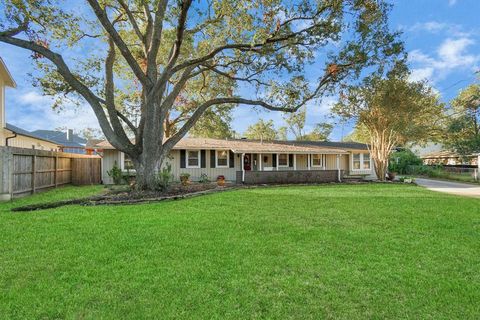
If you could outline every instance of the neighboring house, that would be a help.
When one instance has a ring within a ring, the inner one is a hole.
[[[463,157],[453,151],[443,150],[438,151],[427,153],[421,156],[424,164],[429,165],[461,165],[480,166],[479,161],[479,155],[475,154],[464,156]]]
[[[53,151],[58,150],[58,144],[48,139],[38,136],[33,133],[10,124],[6,123],[5,102],[5,87],[15,88],[16,86],[15,82],[11,76],[2,59],[0,57],[0,133],[0,146],[10,146],[24,148],[30,148]]]
[[[61,131],[49,130],[38,130],[32,131],[32,134],[56,142],[59,146],[61,152],[73,153],[80,154],[86,154],[86,148],[87,140],[73,133],[73,129],[69,129],[65,132]]]
[[[354,176],[369,179],[376,179],[367,145],[358,143],[326,142],[278,141],[265,142],[249,140],[229,140],[198,138],[183,138],[172,150],[166,162],[171,165],[174,178],[178,182],[181,173],[188,173],[192,181],[198,181],[202,175],[206,174],[209,180],[214,181],[222,174],[227,180],[239,183],[248,183],[320,182],[337,181],[348,176]],[[104,141],[94,147],[103,150],[102,167],[102,178],[105,185],[113,182],[107,173],[116,163],[122,170],[132,170],[133,166],[128,156],[112,147],[108,142]]]

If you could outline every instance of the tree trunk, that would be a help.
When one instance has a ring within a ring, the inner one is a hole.
[[[370,153],[375,165],[375,171],[377,178],[381,181],[385,181],[388,168],[388,164],[389,156],[394,146],[395,142],[395,133],[392,131],[388,132],[384,129],[379,129],[375,130],[369,129],[370,139]]]
[[[152,150],[144,150],[141,156],[137,159],[133,161],[136,171],[136,189],[141,190],[156,190],[158,187],[158,174],[166,156],[164,151],[156,153]]]

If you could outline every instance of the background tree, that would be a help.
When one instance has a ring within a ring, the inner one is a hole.
[[[317,123],[314,128],[311,132],[304,135],[300,140],[317,141],[328,141],[334,127],[333,124],[325,122],[321,122],[323,123]]]
[[[286,115],[285,121],[287,125],[288,130],[293,134],[296,140],[326,141],[332,132],[333,130],[333,125],[327,122],[317,123],[314,127],[312,131],[308,133],[305,132],[306,116],[307,111],[305,106],[298,111],[294,113],[290,113]]]
[[[466,156],[477,153],[480,153],[480,84],[474,84],[461,91],[457,97],[451,102],[453,113],[447,120],[447,128],[444,140],[445,145],[462,156]]]
[[[394,69],[384,77],[377,75],[369,77],[359,86],[350,86],[346,91],[340,95],[340,100],[334,108],[335,112],[343,117],[356,120],[357,125],[365,128],[369,136],[370,152],[375,165],[375,169],[378,179],[383,181],[387,172],[389,155],[395,146],[404,145],[408,142],[419,142],[431,139],[434,134],[438,132],[445,106],[439,102],[437,94],[424,82],[411,82],[407,79],[408,74],[403,70]]]
[[[261,119],[256,123],[249,126],[244,134],[246,138],[256,140],[263,140],[268,141],[275,140],[279,140],[279,135],[275,127],[273,120],[265,121]]]
[[[369,133],[367,129],[364,125],[360,124],[356,124],[352,132],[343,138],[343,141],[350,142],[369,143],[370,141],[370,137]]]
[[[304,130],[306,119],[306,107],[303,107],[298,111],[294,113],[287,114],[285,120],[289,130],[294,136],[296,140],[302,140],[305,135]]]
[[[32,51],[40,69],[49,81],[38,81],[47,94],[78,101],[84,99],[92,108],[107,139],[115,148],[129,155],[133,162],[137,173],[137,187],[144,189],[155,189],[157,172],[172,148],[197,122],[209,108],[227,104],[257,106],[268,110],[289,112],[297,110],[311,100],[333,90],[339,82],[356,79],[366,67],[380,66],[387,57],[403,49],[388,30],[387,15],[389,8],[384,1],[361,0],[241,1],[218,0],[193,2],[189,0],[150,0],[134,1],[122,0],[86,0],[91,11],[86,13],[77,9],[82,3],[53,0],[4,0],[0,12],[0,41]],[[248,88],[249,95],[222,94],[222,90],[203,96],[194,91],[193,108],[169,137],[165,137],[165,122],[178,112],[175,102],[178,97],[189,97],[185,92],[194,82],[215,78]],[[304,67],[319,58],[325,62],[315,86],[311,86],[304,78]],[[129,95],[136,109],[132,112],[119,102],[119,96],[129,85],[136,95]],[[131,121],[130,114],[135,114],[137,121]]]

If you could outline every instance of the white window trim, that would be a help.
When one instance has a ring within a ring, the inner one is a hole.
[[[186,168],[191,169],[197,169],[201,167],[201,154],[200,150],[186,150]],[[197,152],[198,156],[198,165],[194,166],[189,165],[189,153],[192,152]]]
[[[289,154],[283,153],[279,153],[278,156],[278,167],[282,167],[284,168],[289,167]],[[286,155],[287,164],[285,165],[281,165],[280,162],[280,155]]]
[[[311,158],[312,167],[319,168],[321,168],[325,167],[324,164],[324,158],[323,154],[313,154],[312,153]],[[315,165],[313,159],[314,161],[314,156],[316,156],[316,155],[320,156],[321,164],[319,165]]]
[[[230,159],[229,150],[220,150],[216,150],[215,165],[216,168],[229,168],[230,164]],[[225,165],[219,165],[218,161],[219,157],[218,156],[219,152],[223,152],[224,151],[227,153],[227,164]]]
[[[351,171],[371,171],[372,169],[372,163],[371,154],[369,160],[370,168],[364,168],[364,154],[366,153],[352,153],[351,160]],[[353,156],[354,154],[358,154],[360,155],[359,159],[360,163],[360,169],[355,169],[353,166],[354,161]]]

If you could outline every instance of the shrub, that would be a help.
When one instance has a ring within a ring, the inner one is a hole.
[[[159,172],[157,177],[157,181],[158,189],[161,191],[167,191],[169,188],[173,180],[173,176],[172,172],[171,165],[170,163],[167,163],[165,167],[162,168]]]
[[[114,184],[117,185],[121,184],[123,180],[123,175],[122,171],[118,166],[116,160],[111,170],[108,170],[107,173],[110,177],[112,177]]]
[[[208,175],[206,173],[202,173],[200,176],[199,183],[208,183],[211,181],[208,179]]]
[[[189,177],[190,179],[190,174],[188,173],[181,173],[180,175],[180,179],[181,183],[183,186],[187,186],[189,183],[190,182]]]
[[[408,166],[421,166],[423,163],[422,159],[415,155],[412,151],[408,150],[403,151],[395,152],[390,155],[389,166],[388,170],[391,172],[395,172],[401,174],[408,174]]]

